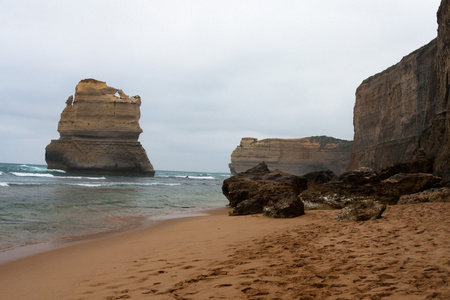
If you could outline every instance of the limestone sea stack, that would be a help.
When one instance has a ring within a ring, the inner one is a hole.
[[[61,118],[58,124],[59,140],[53,140],[46,148],[45,158],[49,169],[59,169],[74,172],[121,175],[130,175],[153,176],[154,170],[143,147],[138,140],[142,130],[139,124],[141,100],[139,96],[128,97],[122,90],[110,87],[104,82],[93,79],[83,79],[76,87],[75,96],[70,96],[66,102],[66,106],[61,114]]]
[[[257,165],[263,161],[267,164],[270,169],[277,169],[284,172],[296,175],[303,175],[315,171],[330,170],[339,175],[345,171],[349,163],[353,144],[352,141],[347,141],[325,136],[312,137],[293,139],[283,139],[275,138],[260,140],[250,137],[242,138],[240,145],[235,149],[231,155],[231,162],[229,165],[230,170],[233,175],[247,170]]]

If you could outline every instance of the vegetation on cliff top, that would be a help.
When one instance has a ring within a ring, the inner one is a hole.
[[[315,136],[311,137],[313,138],[318,142],[321,144],[320,149],[324,149],[326,144],[331,143],[339,144],[339,148],[343,149],[344,150],[348,150],[352,149],[353,145],[353,141],[344,140],[335,138],[334,137],[324,136]]]

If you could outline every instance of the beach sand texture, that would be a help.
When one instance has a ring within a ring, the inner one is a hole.
[[[214,211],[210,216],[165,221],[158,225],[146,229],[88,242],[36,255],[0,266],[0,299],[290,299],[450,299],[450,203],[425,203],[420,204],[389,206],[380,220],[350,223],[333,220],[339,211],[307,211],[306,215],[293,219],[273,219],[257,216],[228,217],[227,210]]]

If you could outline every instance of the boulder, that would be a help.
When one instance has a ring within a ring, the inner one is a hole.
[[[361,201],[353,203],[350,205],[342,209],[340,213],[337,215],[336,219],[340,221],[348,221],[348,222],[372,220],[380,218],[382,214],[386,209],[386,205],[380,202],[371,200],[364,200],[366,201]]]
[[[299,216],[304,214],[304,205],[297,195],[290,193],[290,195],[284,195],[281,199],[277,199],[277,201],[270,200],[267,205],[263,208],[263,212],[264,216],[276,218],[291,218]]]
[[[284,208],[288,202],[281,203],[280,201],[290,201],[298,208],[300,204],[296,203],[299,193],[307,189],[307,180],[303,177],[289,174],[276,170],[271,172],[264,162],[263,162],[253,168],[224,180],[222,187],[223,194],[228,198],[230,207],[234,208],[230,215],[240,215],[260,213],[264,213],[264,207],[269,206],[273,207],[270,211]],[[288,215],[292,217],[304,214],[303,210],[297,210],[296,214],[281,212],[273,215],[275,216]],[[280,205],[276,204],[280,202]]]

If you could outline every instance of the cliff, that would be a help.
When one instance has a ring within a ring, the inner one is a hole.
[[[393,164],[416,160],[424,157],[434,159],[434,172],[449,179],[449,157],[450,153],[449,144],[449,92],[449,0],[443,0],[439,9],[438,16],[439,31],[436,39],[405,57],[397,64],[363,81],[357,89],[354,110],[354,140],[352,158],[347,170],[351,170],[361,167],[369,167],[375,169],[383,168]]]
[[[121,90],[107,86],[105,82],[98,81],[94,79],[84,79],[76,87],[75,96],[70,96],[66,102],[66,106],[61,114],[61,118],[58,124],[59,140],[53,140],[46,148],[46,161],[49,168],[80,172],[110,174],[154,176],[154,170],[143,147],[138,141],[139,136],[142,131],[139,125],[141,100],[139,96],[129,97]]]
[[[257,165],[263,161],[267,164],[270,169],[277,169],[281,171],[296,175],[303,175],[310,172],[324,170],[331,170],[337,174],[343,173],[349,162],[353,142],[322,136],[320,137],[311,137],[296,139],[270,139],[258,140],[250,137],[242,138],[240,145],[235,149],[231,155],[231,162],[229,166],[232,174],[243,172]]]

